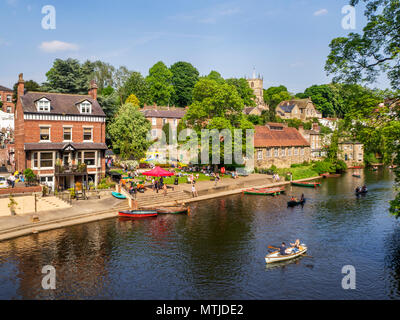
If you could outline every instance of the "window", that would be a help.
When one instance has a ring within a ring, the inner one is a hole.
[[[40,168],[52,168],[53,166],[53,153],[51,152],[41,152],[40,155]]]
[[[263,158],[263,151],[262,150],[258,150],[257,153],[257,158],[258,160],[262,160]]]
[[[292,156],[292,148],[288,148],[288,156]]]
[[[12,102],[12,96],[11,95],[7,95],[7,102]]]
[[[40,127],[40,141],[42,141],[49,142],[50,140],[50,127]]]
[[[266,152],[267,157],[271,157],[271,150],[269,147]]]
[[[167,122],[167,119],[163,118],[165,119],[162,119],[162,123],[164,126]]]
[[[298,154],[298,149],[296,146],[294,149],[294,155],[297,156]]]
[[[64,127],[63,130],[63,137],[64,141],[72,141],[72,128],[70,127]]]
[[[92,141],[92,128],[83,128],[83,140],[86,141]]]
[[[91,114],[91,107],[92,107],[90,103],[87,101],[80,103],[80,112],[83,114]]]
[[[283,148],[282,151],[282,156],[285,157],[286,155],[286,148]]]
[[[303,156],[305,152],[304,148],[301,148],[301,155]]]
[[[152,118],[152,125],[156,125],[156,118]]]
[[[50,101],[44,98],[37,102],[37,110],[40,112],[50,112]]]
[[[11,113],[12,111],[12,109],[9,105],[6,110],[7,113]]]
[[[33,166],[34,168],[38,168],[38,153],[36,152],[34,153],[33,154]]]
[[[274,151],[274,157],[278,157],[278,148],[275,148]]]
[[[96,156],[96,152],[84,152],[84,160],[83,162],[88,166],[94,166],[95,164]]]

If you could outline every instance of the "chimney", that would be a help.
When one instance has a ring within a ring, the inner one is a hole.
[[[89,95],[91,96],[93,100],[97,100],[97,93],[98,87],[95,81],[96,80],[91,80],[90,85]]]
[[[19,74],[19,76],[17,88],[17,99],[18,99],[22,96],[24,95],[24,86],[23,73]]]

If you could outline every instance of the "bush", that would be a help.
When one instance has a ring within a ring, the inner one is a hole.
[[[343,172],[347,170],[347,164],[342,160],[338,160],[336,164],[336,172]]]
[[[29,169],[25,169],[23,173],[28,183],[32,183],[32,182],[36,181],[36,176],[33,171],[32,169],[28,168]]]
[[[325,161],[318,161],[314,163],[313,168],[318,174],[328,173],[332,173],[336,172],[336,167],[334,164],[327,160],[323,160]]]
[[[269,170],[271,172],[274,174],[276,174],[278,171],[277,167],[274,165],[272,165]]]

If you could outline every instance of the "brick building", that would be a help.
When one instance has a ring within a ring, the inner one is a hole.
[[[15,156],[16,170],[21,171],[30,167],[39,177],[41,183],[45,183],[52,187],[56,186],[62,189],[72,187],[77,182],[93,182],[97,184],[105,172],[104,154],[107,147],[105,143],[105,115],[97,100],[97,86],[92,80],[89,95],[82,95],[36,92],[30,92],[24,93],[24,81],[21,73],[18,82],[18,95],[15,116]]]
[[[10,89],[0,85],[0,101],[2,104],[1,110],[4,112],[10,113],[14,113],[15,106],[12,100],[13,94],[13,90]]]
[[[151,134],[152,138],[161,138],[162,134],[162,129],[165,124],[169,122],[171,129],[176,129],[178,125],[180,120],[183,118],[186,113],[186,109],[182,108],[171,107],[149,106],[145,106],[141,111],[144,115],[146,119],[150,121],[151,125]]]
[[[310,98],[307,99],[295,99],[288,101],[282,101],[276,108],[276,115],[283,119],[299,119],[304,121],[315,118],[322,119],[322,114],[318,111]]]
[[[255,167],[264,169],[269,168],[273,165],[279,168],[289,167],[293,164],[303,163],[305,161],[310,161],[311,157],[311,151],[309,142],[301,135],[297,129],[293,128],[289,128],[286,124],[278,123],[267,123],[267,126],[256,126],[255,129],[254,143],[255,153]]]

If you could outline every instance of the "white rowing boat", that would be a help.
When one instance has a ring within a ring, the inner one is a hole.
[[[273,263],[293,259],[300,256],[301,255],[306,253],[307,249],[306,245],[301,243],[299,252],[294,253],[286,255],[280,255],[279,249],[278,251],[275,251],[267,255],[265,258],[266,263]]]

